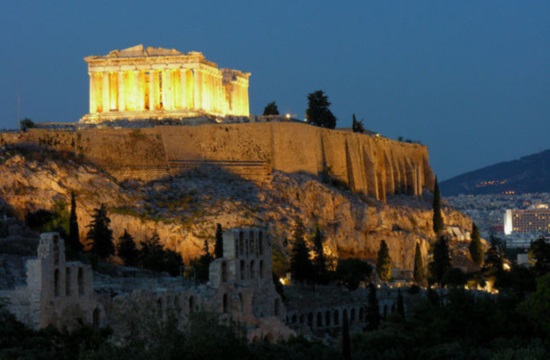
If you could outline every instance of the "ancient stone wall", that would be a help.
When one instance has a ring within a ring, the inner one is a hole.
[[[120,180],[135,178],[143,180],[152,180],[188,172],[190,168],[215,165],[220,167],[216,173],[227,172],[255,180],[267,178],[273,169],[288,173],[301,173],[332,178],[350,187],[353,191],[371,195],[381,200],[385,200],[386,195],[397,194],[420,195],[423,188],[433,189],[434,178],[429,162],[427,147],[421,145],[398,142],[385,138],[335,130],[329,130],[298,123],[250,123],[191,126],[161,126],[150,128],[130,129],[126,128],[80,129],[74,132],[37,129],[24,133],[1,134],[0,142],[5,143],[29,142],[77,153],[93,162]]]

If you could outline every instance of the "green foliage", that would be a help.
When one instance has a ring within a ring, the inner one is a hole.
[[[215,245],[214,252],[215,258],[222,258],[223,256],[223,232],[221,224],[217,223],[219,224],[216,224],[215,239]]]
[[[69,232],[67,240],[67,244],[69,248],[71,248],[74,252],[78,252],[82,251],[82,245],[80,241],[79,232],[79,228],[77,216],[76,211],[76,204],[75,193],[71,191],[71,203],[69,219]]]
[[[32,120],[28,118],[25,118],[20,121],[21,130],[24,131],[26,131],[31,128],[35,128],[35,124]]]
[[[305,229],[303,223],[298,219],[294,228],[293,241],[293,246],[291,252],[291,261],[290,272],[291,272],[293,281],[302,282],[311,281],[314,268],[309,256],[309,248],[305,241]]]
[[[415,249],[414,268],[413,273],[414,281],[418,284],[420,284],[424,282],[425,276],[425,272],[422,257],[421,251],[419,242],[418,244],[417,242]]]
[[[107,215],[107,210],[105,204],[101,204],[99,208],[95,208],[92,217],[92,221],[87,227],[88,229],[87,238],[92,244],[92,252],[101,258],[107,258],[115,253],[112,230],[110,228],[110,219]]]
[[[328,100],[328,98],[321,89],[316,91],[308,95],[308,108],[306,111],[306,118],[308,123],[314,125],[326,128],[333,129],[336,127],[336,123],[337,119],[330,110],[329,107],[331,104]]]
[[[336,278],[337,282],[343,284],[351,291],[357,289],[361,281],[367,281],[372,271],[372,267],[366,262],[362,260],[354,258],[339,260],[336,271]]]
[[[264,116],[275,115],[279,115],[279,111],[275,101],[268,103],[264,109],[263,114]]]
[[[35,212],[26,213],[25,220],[26,224],[32,229],[38,232],[58,232],[63,239],[67,239],[69,231],[69,212],[66,204],[63,199],[56,199],[51,210],[40,209]]]
[[[140,253],[137,248],[135,244],[134,238],[128,233],[126,229],[124,229],[124,233],[120,237],[117,246],[117,253],[120,258],[124,261],[125,265],[130,266],[137,266]]]
[[[543,275],[547,273],[550,269],[550,244],[544,237],[540,237],[532,243],[529,249],[528,253],[530,262],[534,264],[534,269],[539,275]]]
[[[380,246],[377,257],[376,267],[377,273],[379,277],[382,281],[389,281],[391,277],[392,265],[392,261],[390,256],[388,247],[385,241],[386,240],[382,240]]]
[[[459,268],[450,268],[446,273],[443,280],[443,283],[448,286],[452,287],[463,288],[466,283],[468,279],[467,275]]]
[[[313,262],[313,266],[315,273],[315,281],[320,284],[327,284],[329,279],[328,278],[328,273],[325,255],[324,254],[323,246],[324,236],[319,227],[317,227],[314,237],[313,244],[313,249],[314,255]]]
[[[481,241],[479,230],[475,223],[472,223],[472,228],[471,241],[469,246],[469,250],[472,260],[476,265],[480,266],[483,262],[484,254],[483,247]]]
[[[355,114],[353,114],[352,117],[352,131],[355,133],[365,133],[365,129],[363,124],[363,120],[357,121]]]
[[[213,256],[209,252],[208,240],[204,240],[203,254],[199,258],[191,261],[191,266],[193,267],[195,275],[195,280],[201,282],[207,282],[209,279],[209,269],[210,263],[214,260]]]
[[[526,316],[535,327],[535,329],[547,338],[550,338],[550,274],[547,274],[537,279],[536,291],[527,298],[519,307],[519,311]]]
[[[164,249],[161,244],[158,232],[155,230],[151,237],[146,238],[142,245],[139,255],[139,263],[142,267],[153,271],[162,272],[166,272],[173,276],[179,275],[180,269],[183,265],[183,262],[179,254],[171,250]]]
[[[443,230],[444,226],[441,210],[441,196],[437,176],[435,180],[432,209],[433,209],[433,229],[436,235],[437,235]]]
[[[433,247],[433,261],[429,264],[430,269],[430,273],[431,281],[436,282],[440,284],[444,284],[444,278],[447,272],[451,267],[451,258],[449,250],[448,239],[446,236],[441,236],[435,243]]]

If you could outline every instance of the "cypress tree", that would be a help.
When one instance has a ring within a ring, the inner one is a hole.
[[[433,261],[430,265],[430,270],[432,278],[438,283],[442,284],[445,276],[447,272],[451,267],[451,260],[448,243],[448,240],[446,236],[442,236],[434,243]]]
[[[414,267],[414,271],[413,275],[414,277],[414,281],[418,284],[422,283],[424,280],[424,275],[425,271],[424,270],[422,256],[420,246],[419,242],[418,244],[417,242],[415,250]]]
[[[366,312],[366,319],[367,323],[366,330],[377,330],[380,324],[381,319],[380,314],[379,306],[377,298],[376,290],[376,286],[370,282],[369,287],[369,291],[367,307]]]
[[[444,225],[441,210],[441,196],[437,178],[436,176],[435,181],[433,197],[433,229],[436,235],[440,233],[443,229]]]
[[[323,244],[323,234],[318,226],[314,237],[313,247],[314,253],[313,265],[315,269],[316,276],[316,280],[318,283],[325,284],[328,282],[328,273],[326,263],[326,259],[324,255]]]
[[[308,108],[306,111],[306,118],[308,123],[314,125],[331,129],[335,128],[337,119],[333,114],[329,108],[331,104],[328,100],[328,98],[321,89],[316,91],[308,95]]]
[[[107,210],[105,204],[101,204],[99,208],[94,209],[91,223],[86,227],[88,228],[87,239],[92,242],[92,252],[102,258],[106,258],[114,254],[115,250],[112,232],[109,225],[111,221],[107,215]]]
[[[136,266],[138,262],[139,252],[135,244],[134,239],[127,231],[125,228],[122,236],[120,236],[117,246],[117,253],[120,258],[124,261],[125,265],[132,266]]]
[[[301,220],[297,220],[293,236],[294,240],[291,252],[291,266],[290,270],[293,278],[296,282],[303,282],[311,280],[312,274],[313,266],[309,257],[309,248],[305,241],[305,229]]]
[[[352,131],[358,133],[364,133],[365,131],[362,120],[360,121],[357,120],[355,114],[353,114],[352,117]]]
[[[82,250],[82,245],[80,241],[79,234],[79,229],[77,216],[76,211],[76,202],[74,190],[71,194],[71,204],[69,222],[69,229],[68,244],[73,250],[78,252]]]
[[[389,254],[389,250],[385,241],[386,240],[382,240],[380,246],[377,259],[376,268],[379,278],[384,281],[388,281],[391,278],[392,262],[391,258]]]
[[[275,101],[268,103],[264,109],[263,114],[264,116],[273,115],[279,115],[279,111]]]
[[[483,247],[481,242],[479,230],[475,223],[472,223],[472,228],[471,241],[469,247],[470,254],[473,262],[479,266],[483,263],[484,254]]]
[[[215,245],[214,252],[215,258],[222,258],[223,256],[223,232],[221,224],[218,223],[216,226],[215,239]]]

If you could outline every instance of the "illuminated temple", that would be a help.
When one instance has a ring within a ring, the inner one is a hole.
[[[156,119],[180,119],[188,117],[207,116],[223,117],[228,116],[249,116],[248,86],[250,73],[229,69],[219,69],[216,63],[206,60],[202,53],[196,52],[183,53],[174,49],[155,48],[139,45],[123,50],[115,50],[104,56],[89,56],[84,59],[88,65],[90,97],[89,102],[90,112],[80,120],[85,123],[94,123],[124,119],[133,120]]]

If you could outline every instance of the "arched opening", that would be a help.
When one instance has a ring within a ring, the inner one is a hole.
[[[92,321],[93,326],[95,329],[99,329],[101,325],[101,312],[99,308],[95,308],[93,312],[93,323]]]
[[[321,312],[318,312],[317,315],[317,320],[316,325],[318,328],[322,327],[322,317],[323,317]]]
[[[223,313],[227,313],[229,308],[228,297],[228,295],[226,294],[223,295],[223,301],[222,299],[223,305]]]
[[[339,314],[338,310],[334,310],[334,325],[337,326],[339,325]]]
[[[81,296],[85,295],[84,280],[83,268],[79,266],[78,271],[77,281],[78,283],[78,291],[80,296]]]
[[[241,260],[240,263],[240,279],[243,280],[245,279],[245,264],[244,260]]]
[[[250,255],[253,255],[255,250],[254,251],[255,247],[254,245],[255,239],[254,232],[252,231],[250,231],[249,236],[249,250]]]
[[[360,307],[359,312],[359,319],[360,321],[364,320],[364,308],[362,307]]]
[[[244,244],[244,234],[241,230],[239,233],[239,243],[240,255],[243,256],[244,254],[245,245]]]
[[[225,261],[221,263],[221,280],[222,282],[226,282],[227,280],[227,265]]]
[[[353,307],[350,311],[350,322],[351,322],[355,321],[356,313],[355,307],[354,309]]]
[[[59,265],[60,252],[59,251],[59,237],[56,235],[55,234],[53,238],[54,244],[54,249],[53,247],[54,255],[54,263],[55,265]]]
[[[65,288],[66,296],[71,296],[71,269],[67,267],[66,269],[65,282]]]
[[[345,309],[343,310],[342,319],[348,318],[346,319],[349,319],[347,309]]]
[[[260,279],[263,279],[264,273],[264,265],[263,260],[260,260],[259,267],[259,275]]]
[[[163,299],[159,297],[157,300],[157,310],[160,312],[158,313],[162,313],[163,309]]]
[[[280,304],[279,299],[275,299],[274,306],[274,314],[275,316],[279,316],[280,310]]]
[[[255,264],[253,260],[250,263],[250,278],[253,279],[255,278]]]
[[[300,314],[299,318],[299,322],[300,324],[304,324],[305,316],[302,314]]]
[[[188,309],[189,313],[193,313],[195,309],[195,300],[194,296],[190,296],[188,302],[189,307]]]
[[[310,328],[314,327],[313,326],[313,313],[309,312],[311,313],[308,313],[307,318],[307,323]]]
[[[297,315],[295,314],[293,315],[292,315],[291,319],[291,323],[294,324],[296,324],[297,320]]]
[[[261,231],[259,231],[259,237],[258,241],[259,253],[261,255],[263,255],[263,232]]]
[[[331,323],[331,315],[330,311],[326,311],[325,316],[325,326],[329,327]]]
[[[59,297],[60,293],[59,284],[59,270],[57,269],[55,269],[54,274],[54,291],[55,297]]]

